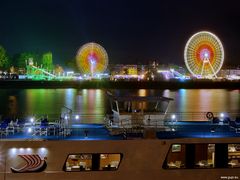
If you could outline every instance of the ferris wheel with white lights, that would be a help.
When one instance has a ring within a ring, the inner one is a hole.
[[[224,60],[224,51],[223,46],[219,38],[214,34],[210,32],[206,31],[202,31],[193,35],[188,41],[185,47],[184,53],[184,57],[185,63],[188,69],[193,76],[205,78],[210,78],[217,77],[217,74],[220,70],[223,64]]]

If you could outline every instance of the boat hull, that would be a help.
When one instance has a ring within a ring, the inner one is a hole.
[[[69,179],[83,179],[87,180],[104,179],[113,179],[117,180],[128,179],[137,179],[141,180],[152,179],[171,179],[200,180],[204,179],[208,180],[228,178],[240,178],[240,172],[238,168],[229,168],[223,169],[219,168],[207,169],[164,169],[163,166],[164,161],[172,144],[191,143],[239,143],[238,138],[189,138],[187,139],[173,139],[167,140],[151,139],[129,140],[116,140],[94,141],[84,140],[86,141],[10,141],[6,140],[1,142],[0,150],[1,154],[0,179],[7,180],[43,180],[41,179],[49,180],[56,179],[60,180]],[[81,153],[122,153],[122,159],[117,170],[113,171],[100,171],[68,172],[64,171],[64,164],[69,154],[78,154]],[[20,159],[16,156],[20,154],[37,154],[46,160],[47,166],[42,172],[18,173],[11,172],[11,168],[21,165]]]

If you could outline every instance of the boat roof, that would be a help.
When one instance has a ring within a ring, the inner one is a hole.
[[[120,96],[114,95],[110,92],[108,90],[107,93],[108,97],[117,101],[140,101],[138,102],[145,101],[150,102],[165,101],[172,101],[175,99],[171,98],[170,98],[162,96],[138,96],[122,95]]]

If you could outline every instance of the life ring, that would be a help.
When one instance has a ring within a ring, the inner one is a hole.
[[[208,119],[213,119],[214,116],[212,112],[208,112],[207,111],[206,116]]]

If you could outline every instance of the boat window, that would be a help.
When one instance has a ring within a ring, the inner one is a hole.
[[[137,102],[139,101],[135,102],[134,101],[132,102],[131,103],[131,112],[138,113],[136,112],[141,112],[142,110],[142,102]]]
[[[117,103],[118,105],[117,101],[113,101],[112,103],[112,107],[114,111],[118,112]]]
[[[122,112],[126,112],[131,113],[133,108],[132,107],[132,102],[130,101],[122,101],[118,102],[119,111]]]
[[[145,102],[143,106],[143,107],[144,112],[154,112],[161,113],[165,113],[168,107],[168,104],[170,103],[163,101],[159,101],[155,102]]]
[[[172,169],[179,168],[185,168],[185,159],[186,145],[182,144],[173,144],[170,149],[168,153],[167,157],[165,161],[165,164],[163,168],[174,168]]]
[[[144,106],[143,105],[144,103],[143,102],[133,101],[119,101],[118,103],[118,107],[120,112],[129,113],[134,113],[139,112],[137,113],[141,112]]]
[[[196,144],[195,147],[195,168],[213,168],[214,166],[214,162],[215,148],[215,144]]]
[[[240,144],[228,144],[228,167],[232,168],[239,167],[240,167]]]
[[[100,170],[117,170],[121,159],[121,155],[119,154],[100,154]]]
[[[164,170],[165,169],[171,169],[182,168],[188,169],[217,168],[239,168],[240,166],[240,144],[232,144],[218,143],[216,144],[172,144],[163,165]]]
[[[116,153],[95,153],[91,154],[69,154],[64,165],[64,171],[70,172],[89,171],[100,171],[98,170],[110,171],[117,170],[119,166],[122,156],[122,154]]]
[[[158,101],[155,107],[155,108],[157,112],[165,113],[168,107],[169,103],[168,101],[159,101],[159,103]]]
[[[92,154],[73,154],[69,155],[65,163],[65,171],[76,171],[91,170],[92,168]]]
[[[144,112],[157,112],[157,105],[158,107],[157,103],[158,102],[145,102]]]
[[[124,112],[127,111],[127,102],[122,101],[118,101],[118,107],[120,112]]]
[[[165,161],[164,162],[163,168],[166,169],[174,169],[185,168],[189,169],[196,168],[213,168],[215,167],[214,163],[215,153],[215,144],[172,144],[172,145],[168,153]]]

